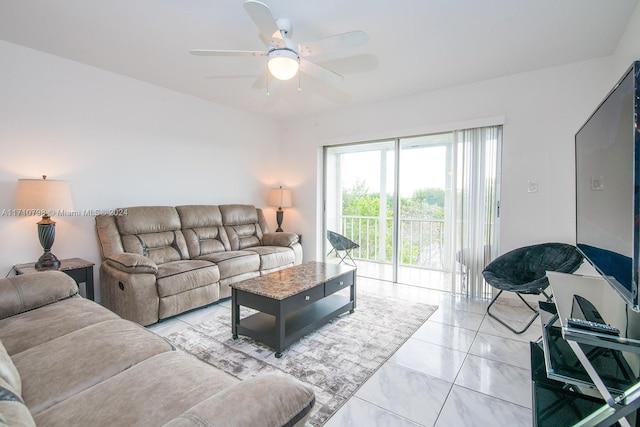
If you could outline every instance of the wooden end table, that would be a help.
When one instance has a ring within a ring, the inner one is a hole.
[[[65,273],[75,280],[77,284],[84,283],[86,291],[86,297],[91,300],[95,299],[94,290],[94,280],[93,271],[94,263],[79,258],[61,259],[60,261],[61,265],[56,269]],[[36,273],[47,270],[36,270],[35,263],[18,264],[13,267],[18,275]]]
[[[232,289],[232,337],[237,340],[238,335],[249,336],[275,349],[275,357],[280,358],[284,349],[305,335],[313,331],[339,315],[348,312],[353,313],[356,306],[356,268],[348,266],[315,262],[310,262],[229,285]],[[240,319],[240,306],[251,308],[259,312]],[[337,292],[347,288],[351,289],[348,296]]]

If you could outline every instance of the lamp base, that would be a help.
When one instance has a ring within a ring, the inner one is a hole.
[[[42,220],[37,223],[39,239],[44,252],[36,263],[35,266],[36,270],[56,269],[60,267],[60,262],[55,255],[51,252],[51,248],[54,242],[55,236],[55,223],[48,214],[43,215]]]
[[[281,227],[283,219],[283,212],[282,208],[279,208],[276,212],[276,217],[278,228],[277,226],[276,232],[283,232],[283,230]]]
[[[39,270],[43,270],[58,269],[60,266],[60,262],[54,254],[49,251],[45,251],[35,264],[35,269],[41,271]]]

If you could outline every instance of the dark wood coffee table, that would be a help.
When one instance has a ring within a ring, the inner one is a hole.
[[[235,340],[240,335],[249,336],[275,349],[277,358],[282,357],[282,351],[294,342],[341,314],[354,311],[356,304],[356,268],[348,266],[315,262],[310,262],[232,284],[232,333]],[[259,312],[240,319],[240,306],[251,308]],[[337,293],[347,287],[351,288],[349,292]]]

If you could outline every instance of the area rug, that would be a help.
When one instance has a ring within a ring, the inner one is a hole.
[[[295,377],[311,386],[316,393],[316,402],[307,424],[318,426],[324,424],[373,373],[420,327],[437,308],[426,304],[385,297],[380,297],[358,292],[356,311],[351,314],[344,314],[293,344],[284,351],[281,358],[276,358],[272,349],[250,338],[241,336],[236,340],[232,339],[230,323],[231,319],[230,310],[218,310],[203,322],[182,331],[170,334],[167,339],[179,348],[220,369],[242,380],[265,373],[284,373]],[[241,317],[248,315],[250,310],[242,308]]]

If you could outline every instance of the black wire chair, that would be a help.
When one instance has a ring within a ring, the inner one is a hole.
[[[332,247],[331,251],[327,254],[327,258],[334,251],[339,259],[340,257],[339,265],[343,262],[349,265],[356,266],[355,262],[351,256],[351,250],[361,247],[359,245],[346,237],[333,231],[327,230],[327,237]],[[351,262],[348,262],[347,259],[348,258]]]
[[[487,314],[516,334],[520,334],[526,331],[539,315],[538,310],[530,305],[521,295],[525,294],[538,295],[543,294],[548,302],[552,302],[552,295],[546,294],[545,289],[550,285],[546,276],[546,271],[554,271],[566,273],[573,273],[579,267],[583,260],[582,256],[573,245],[558,243],[544,243],[519,248],[501,255],[486,266],[482,273],[487,283],[491,286],[499,290],[498,294],[494,297],[487,308]],[[523,329],[517,330],[489,311],[503,291],[514,292],[534,314]]]

